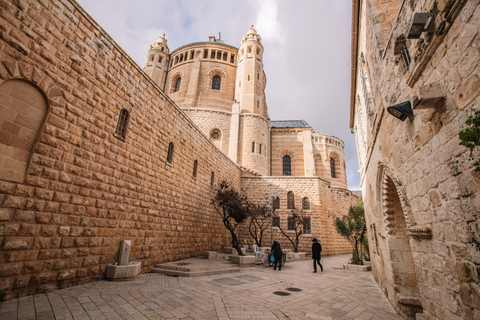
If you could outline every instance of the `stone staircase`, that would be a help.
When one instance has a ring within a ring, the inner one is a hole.
[[[240,271],[240,267],[234,264],[228,259],[218,258],[214,260],[205,259],[201,257],[160,264],[156,265],[150,272],[159,273],[171,276],[178,276],[191,277],[238,272]]]

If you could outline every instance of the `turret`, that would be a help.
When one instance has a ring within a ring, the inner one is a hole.
[[[151,45],[149,50],[147,54],[147,60],[145,65],[144,70],[161,89],[164,90],[165,80],[166,77],[169,59],[169,49],[167,45],[167,41],[164,33],[155,43]]]
[[[266,81],[263,69],[263,47],[261,43],[261,38],[252,25],[251,27],[242,39],[241,44],[238,50],[237,61],[237,72],[235,98],[239,105],[240,113],[240,164],[246,167],[262,174],[267,175],[270,152],[269,123],[267,106],[265,100],[265,89]]]

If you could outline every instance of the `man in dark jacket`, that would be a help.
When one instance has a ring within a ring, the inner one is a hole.
[[[314,269],[314,273],[317,273],[317,262],[321,269],[321,272],[323,272],[323,267],[321,263],[320,264],[322,247],[321,245],[315,237],[314,239],[312,239],[313,244],[312,245],[312,256]]]
[[[273,254],[274,258],[274,266],[273,270],[276,270],[277,264],[278,263],[279,272],[281,269],[282,263],[282,259],[283,253],[281,249],[281,247],[279,243],[275,241],[274,240],[272,246],[271,250],[271,254]]]

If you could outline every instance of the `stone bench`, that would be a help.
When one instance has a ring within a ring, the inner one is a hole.
[[[371,271],[371,266],[369,265],[357,265],[349,264],[345,264],[344,263],[343,268],[347,270],[358,271],[364,272],[369,271]]]
[[[239,267],[255,266],[255,256],[245,256],[233,255],[229,257],[231,258],[230,259],[233,263],[238,264]]]

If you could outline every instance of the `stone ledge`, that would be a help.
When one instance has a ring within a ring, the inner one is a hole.
[[[131,262],[126,265],[120,265],[108,264],[106,271],[106,279],[113,281],[131,281],[136,279],[141,270],[141,262]]]
[[[344,269],[348,270],[364,272],[371,271],[371,266],[369,265],[358,265],[348,264],[344,264],[343,267]]]
[[[239,267],[255,266],[255,256],[245,256],[233,255],[229,257],[231,258],[230,259],[233,263],[238,264]]]
[[[298,253],[292,252],[287,252],[286,255],[287,261],[293,260],[294,261],[302,261],[306,259],[306,257],[305,252],[296,252]]]

